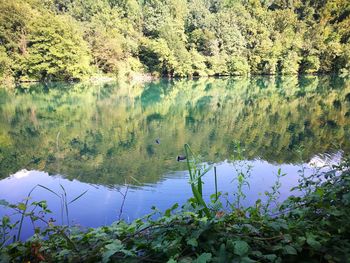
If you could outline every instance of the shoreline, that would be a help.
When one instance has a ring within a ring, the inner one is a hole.
[[[98,84],[112,82],[117,82],[121,81],[134,84],[140,84],[163,80],[194,80],[216,78],[245,78],[268,77],[272,77],[278,78],[285,77],[316,77],[329,76],[333,77],[338,76],[342,78],[346,78],[349,77],[349,74],[340,74],[333,72],[328,73],[306,74],[290,74],[286,75],[278,74],[260,74],[238,75],[211,75],[203,76],[181,77],[170,77],[166,75],[162,76],[157,76],[150,73],[145,73],[137,74],[127,77],[113,77],[106,75],[96,75],[85,79],[75,80],[52,80],[48,81],[38,80],[20,80],[22,81],[6,80],[6,79],[0,82],[0,86],[10,86],[14,87],[23,85],[28,84],[41,84],[60,83],[58,82],[75,84],[76,83],[90,82],[94,84]]]

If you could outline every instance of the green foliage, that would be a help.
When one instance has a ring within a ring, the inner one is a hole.
[[[199,76],[203,76],[207,75],[205,61],[205,57],[199,53],[196,49],[191,49],[190,52],[190,60],[192,63],[191,68],[192,66],[193,71],[193,75]]]
[[[74,1],[67,1],[65,5],[65,8],[68,12],[73,17],[77,20],[85,22],[86,21],[91,21],[95,15],[99,14],[99,15],[103,16],[108,10],[109,4],[107,0],[96,1],[92,0],[76,0]],[[61,10],[59,11],[65,11],[60,8]]]
[[[228,75],[227,60],[227,54],[225,53],[219,53],[219,54],[212,56],[208,57],[207,59],[207,63],[209,71],[209,75],[218,75],[216,76],[223,75]]]
[[[24,57],[26,67],[26,71],[29,77],[42,80],[60,80],[79,79],[88,74],[89,68],[89,52],[86,44],[82,38],[78,28],[74,23],[71,18],[64,16],[58,16],[44,15],[34,19],[29,28],[27,53]]]
[[[299,69],[299,63],[300,59],[299,55],[295,52],[291,51],[293,52],[289,52],[282,60],[280,64],[281,69],[281,73],[284,75],[297,74]],[[318,66],[314,64],[313,67]]]
[[[0,79],[5,76],[9,74],[8,72],[10,68],[11,62],[6,52],[6,50],[5,48],[0,46]]]
[[[228,62],[228,70],[229,74],[234,76],[241,75],[246,75],[250,73],[250,68],[247,59],[244,57],[242,57],[234,56],[230,58]]]
[[[203,183],[201,178],[212,168],[210,167],[206,167],[200,164],[198,160],[194,155],[189,145],[185,144],[184,148],[186,153],[186,160],[190,178],[190,183],[196,206],[201,206],[203,207],[203,211],[208,218],[212,217],[210,212],[203,198],[202,185]]]
[[[35,13],[29,4],[22,1],[9,1],[1,0],[0,3],[0,41],[1,46],[5,47],[8,52],[14,55],[14,54],[19,53],[23,54],[25,51],[25,34],[28,26],[28,22]]]
[[[350,72],[350,43],[349,43],[345,45],[344,44],[343,49],[341,54],[339,57],[336,62],[336,68],[340,70],[338,71],[341,73],[349,74]]]
[[[33,187],[29,192],[27,196],[23,201],[16,204],[11,204],[4,200],[0,200],[0,205],[10,208],[13,210],[12,216],[16,215],[20,216],[18,220],[14,222],[11,222],[11,218],[8,216],[4,216],[2,220],[2,224],[0,226],[0,240],[2,240],[2,243],[0,243],[0,248],[7,244],[11,237],[13,241],[18,242],[21,238],[22,229],[25,218],[29,218],[33,227],[33,232],[36,233],[40,232],[40,227],[36,224],[39,222],[44,223],[50,228],[53,224],[56,221],[51,218],[48,220],[47,215],[53,213],[48,208],[46,200],[40,201],[31,201],[32,197],[31,196],[34,190],[38,188],[44,189],[58,197],[60,199],[61,207],[61,225],[65,224],[64,223],[64,217],[66,217],[66,223],[69,227],[70,223],[69,218],[69,205],[74,202],[75,202],[88,192],[85,191],[70,201],[68,203],[67,193],[64,187],[60,184],[62,190],[61,194],[56,192],[45,186],[39,184]],[[12,233],[16,230],[15,234]]]
[[[227,200],[227,202],[230,206],[232,210],[236,209],[239,210],[243,208],[241,202],[241,201],[245,199],[246,197],[244,189],[246,187],[250,188],[249,179],[251,175],[252,166],[246,163],[243,156],[244,152],[244,148],[243,150],[239,142],[237,143],[233,143],[233,151],[232,160],[235,173],[236,176],[234,177],[233,181],[236,181],[237,185],[237,188],[233,191],[234,201],[235,202],[231,203]]]
[[[174,68],[176,64],[175,57],[173,53],[169,48],[165,40],[163,39],[159,39],[153,40],[145,39],[143,43],[141,44],[140,49],[140,57],[141,61],[145,64],[150,72],[158,72],[164,75],[170,75],[174,72]]]
[[[161,76],[178,77],[212,75],[280,74],[286,75],[302,73],[310,74],[334,72],[349,74],[349,41],[350,3],[345,0],[315,1],[245,1],[165,0],[104,0],[100,1],[88,0],[50,0],[44,1],[0,0],[0,43],[2,47],[0,59],[1,78],[13,77],[18,80],[63,79],[80,79],[87,75],[99,73],[131,77],[133,72],[145,73],[145,71]]]
[[[89,50],[81,35],[79,27],[71,17],[63,15],[55,15],[49,12],[41,14],[41,10],[37,10],[21,1],[15,1],[10,4],[4,3],[6,1],[0,1],[0,9],[4,10],[1,15],[0,20],[4,21],[4,27],[1,28],[2,42],[10,59],[13,59],[13,63],[10,67],[15,78],[23,80],[31,79],[42,80],[59,80],[80,79],[89,73]]]
[[[301,69],[302,72],[305,73],[310,74],[315,73],[319,70],[320,66],[320,62],[318,57],[313,55],[308,55],[310,56],[306,56],[302,62]]]

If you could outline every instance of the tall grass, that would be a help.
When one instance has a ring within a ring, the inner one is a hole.
[[[191,186],[192,192],[197,204],[203,207],[202,209],[205,214],[208,218],[211,218],[212,216],[208,207],[206,203],[203,198],[202,184],[203,186],[202,178],[210,169],[211,171],[212,166],[206,167],[200,164],[193,153],[189,145],[185,143],[184,147],[186,156],[187,165],[189,173],[190,178],[190,182],[189,182]]]
[[[16,204],[10,204],[6,202],[2,202],[1,204],[6,206],[15,210],[20,216],[19,220],[17,221],[11,226],[9,221],[6,225],[2,221],[2,226],[15,230],[17,225],[18,225],[17,233],[13,235],[13,241],[20,241],[23,229],[24,219],[29,218],[33,226],[34,233],[36,231],[35,222],[37,221],[41,221],[48,225],[53,221],[46,221],[43,216],[51,212],[47,207],[46,201],[36,201],[30,202],[33,193],[37,188],[41,188],[55,195],[60,201],[60,205],[62,225],[64,225],[64,218],[66,218],[66,222],[69,227],[70,222],[69,217],[69,205],[80,199],[84,195],[87,193],[87,190],[83,192],[68,202],[67,192],[63,185],[60,184],[62,191],[61,193],[55,191],[41,184],[37,184],[30,190],[23,202],[20,202]],[[42,210],[39,212],[36,210],[38,207]]]

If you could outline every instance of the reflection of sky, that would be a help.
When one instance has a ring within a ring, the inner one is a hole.
[[[63,193],[60,184],[64,187],[68,194],[68,203],[87,189],[88,191],[85,195],[75,202],[69,205],[69,217],[71,222],[86,226],[95,227],[112,223],[118,219],[123,197],[118,190],[124,193],[126,189],[124,186],[114,188],[108,188],[104,186],[87,184],[75,180],[71,181],[59,176],[49,176],[46,172],[22,170],[8,178],[0,181],[0,199],[5,199],[12,203],[22,200],[35,185],[40,184],[51,189],[59,194]],[[183,204],[191,195],[191,190],[188,184],[188,171],[179,171],[165,175],[164,180],[155,184],[151,184],[136,188],[129,188],[124,207],[122,218],[129,221],[151,212],[151,208],[153,205],[163,211],[176,203]],[[251,205],[259,198],[263,198],[263,193],[273,185],[276,179],[276,175],[279,168],[288,175],[282,178],[281,199],[285,198],[290,193],[289,189],[297,184],[298,171],[301,167],[294,165],[276,165],[270,164],[265,161],[256,160],[245,163],[253,166],[249,180],[250,188],[244,187],[247,198],[242,204]],[[227,192],[232,195],[236,189],[235,172],[233,165],[227,162],[223,162],[217,165],[218,190],[224,193]],[[33,200],[47,200],[49,207],[55,214],[49,216],[55,218],[61,224],[60,199],[46,189],[38,188],[32,194]],[[207,200],[215,191],[214,175],[213,170],[204,176],[203,194]],[[30,234],[31,228],[28,221],[25,230],[25,237]],[[0,207],[0,217],[11,212]],[[311,172],[310,166],[306,165],[308,167],[307,174]]]

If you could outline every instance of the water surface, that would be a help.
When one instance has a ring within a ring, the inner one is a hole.
[[[47,85],[34,85],[13,90],[0,89],[0,198],[15,202],[25,197],[32,187],[39,183],[60,193],[60,183],[66,189],[70,200],[84,191],[89,190],[82,198],[70,205],[70,221],[86,226],[97,226],[111,223],[121,217],[126,220],[131,220],[150,212],[153,204],[161,210],[168,208],[175,202],[184,203],[191,195],[185,163],[175,161],[176,157],[184,153],[183,145],[189,142],[194,152],[200,154],[203,162],[215,164],[218,168],[219,190],[233,193],[236,186],[233,158],[236,143],[240,142],[245,164],[253,166],[245,204],[253,204],[272,185],[279,167],[286,174],[281,191],[281,199],[289,194],[290,187],[296,185],[300,168],[305,166],[307,173],[329,161],[338,160],[350,150],[350,81],[343,77],[301,77],[233,79],[213,79],[162,81],[139,85],[109,83],[100,85],[83,83],[75,84],[58,83]],[[46,199],[60,222],[60,203],[54,195],[43,189],[36,189],[33,193],[33,199]],[[214,192],[213,172],[206,174],[204,188],[206,198]],[[126,190],[125,184],[130,184],[121,214],[122,195]],[[10,212],[0,207],[0,216]]]

